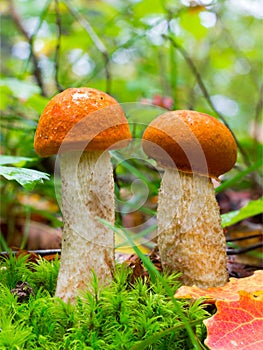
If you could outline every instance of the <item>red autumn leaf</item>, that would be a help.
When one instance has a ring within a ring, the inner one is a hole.
[[[263,291],[257,294],[257,296],[244,291],[239,292],[240,299],[236,301],[230,301],[220,300],[216,301],[217,313],[210,318],[204,321],[207,328],[207,337],[204,343],[212,350],[231,350],[235,349],[240,350],[263,350]]]
[[[263,270],[256,270],[254,274],[248,277],[242,278],[230,278],[230,281],[221,287],[213,287],[206,289],[202,289],[195,286],[181,286],[177,291],[175,295],[176,298],[190,298],[197,299],[201,297],[204,297],[212,301],[223,299],[224,300],[230,300],[234,301],[239,299],[239,294],[237,293],[241,290],[248,292],[253,293],[257,291],[263,290]]]

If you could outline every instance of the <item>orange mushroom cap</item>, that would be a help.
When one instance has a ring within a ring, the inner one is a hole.
[[[45,108],[39,120],[35,135],[34,144],[35,150],[40,156],[45,157],[62,152],[70,150],[91,150],[102,151],[110,148],[115,149],[127,146],[131,139],[131,135],[126,117],[119,104],[114,98],[103,92],[92,88],[82,87],[80,88],[69,88],[58,94],[51,99]]]
[[[189,173],[196,173],[215,178],[231,169],[235,165],[237,154],[237,147],[233,135],[227,127],[217,119],[204,113],[188,110],[178,110],[169,112],[161,115],[152,121],[146,129],[143,135],[143,141],[142,143],[144,151],[148,156],[156,160],[160,165],[171,168],[176,167],[181,171]]]

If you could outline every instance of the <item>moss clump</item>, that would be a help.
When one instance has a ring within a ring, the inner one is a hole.
[[[0,349],[67,349],[71,350],[88,349],[118,350],[123,349],[166,349],[193,349],[193,345],[178,312],[178,306],[184,315],[201,344],[206,334],[202,320],[209,316],[201,301],[192,302],[184,300],[174,301],[171,295],[171,290],[173,294],[179,286],[178,275],[163,276],[163,280],[158,279],[145,281],[139,277],[131,284],[131,269],[121,265],[117,266],[113,282],[109,286],[99,287],[97,279],[94,275],[92,292],[85,291],[78,298],[75,305],[65,303],[60,299],[53,297],[59,265],[59,260],[48,262],[42,259],[34,263],[27,262],[26,257],[15,258],[11,256],[0,261]],[[22,283],[34,290],[23,300],[19,299],[16,286]],[[169,293],[166,292],[169,285]]]

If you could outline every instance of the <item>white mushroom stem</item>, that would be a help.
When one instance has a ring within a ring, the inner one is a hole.
[[[62,210],[64,225],[62,239],[61,261],[56,291],[56,295],[65,301],[69,300],[73,302],[81,289],[89,288],[91,291],[91,285],[94,271],[100,283],[108,283],[111,279],[114,267],[114,235],[113,231],[98,221],[97,217],[103,218],[113,225],[115,217],[114,200],[114,184],[112,167],[109,154],[106,150],[105,152],[84,152],[81,156],[81,152],[70,152],[61,155],[60,164],[62,187]]]
[[[159,194],[157,218],[158,222],[158,244],[162,263],[164,270],[183,272],[182,281],[184,285],[195,285],[201,288],[215,287],[224,285],[228,278],[226,262],[226,244],[221,222],[218,204],[215,197],[214,188],[211,180],[207,177],[185,173],[171,169],[166,169],[163,177]]]

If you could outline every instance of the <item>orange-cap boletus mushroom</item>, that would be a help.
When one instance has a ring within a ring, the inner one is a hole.
[[[61,262],[56,291],[56,295],[66,301],[74,301],[79,289],[83,289],[90,281],[94,271],[101,283],[105,283],[111,279],[114,266],[114,233],[99,221],[97,217],[103,218],[113,225],[115,220],[113,172],[108,150],[121,148],[127,146],[131,139],[129,127],[123,111],[115,99],[105,93],[92,88],[80,87],[82,88],[69,88],[53,97],[46,106],[39,120],[35,135],[34,146],[37,153],[43,157],[60,154],[61,193],[62,201],[61,207],[64,221],[62,241]]]
[[[217,179],[221,175],[230,170],[235,164],[237,153],[237,147],[233,136],[229,129],[217,119],[206,114],[188,110],[178,110],[169,112],[161,115],[151,122],[144,132],[142,144],[145,153],[165,169],[159,193],[157,216],[158,226],[158,244],[162,265],[165,270],[182,272],[182,282],[186,285],[196,285],[202,288],[214,287],[224,285],[228,278],[226,262],[226,247],[225,238],[221,224],[219,207],[215,197],[214,188],[211,178]]]

